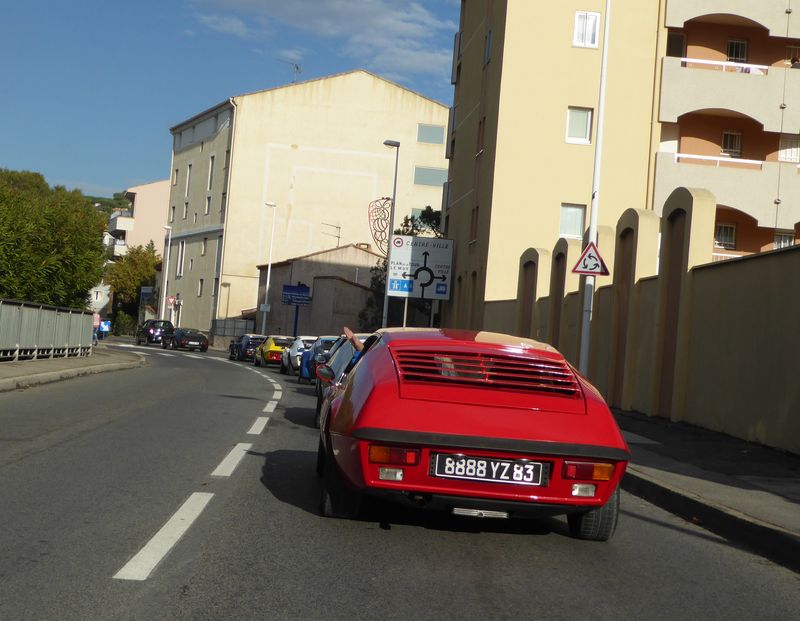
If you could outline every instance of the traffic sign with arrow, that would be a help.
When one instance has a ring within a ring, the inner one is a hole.
[[[594,242],[590,242],[584,250],[575,266],[572,270],[572,273],[586,275],[609,275],[609,271],[598,250]]]

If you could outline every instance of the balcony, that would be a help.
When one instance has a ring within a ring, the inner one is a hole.
[[[686,58],[664,57],[663,62],[661,101],[659,118],[661,122],[675,123],[682,114],[704,110],[730,110],[752,118],[763,125],[764,131],[773,132],[800,133],[800,107],[793,102],[800,101],[800,69],[796,69]],[[785,109],[780,108],[782,102],[787,102]]]
[[[112,234],[124,231],[132,231],[134,228],[134,219],[131,211],[117,211],[112,213],[109,218],[108,229]]]
[[[793,230],[796,221],[800,220],[796,210],[780,207],[787,205],[797,205],[800,201],[800,173],[796,164],[781,162],[771,162],[723,157],[712,157],[678,153],[658,152],[656,167],[655,208],[659,213],[669,195],[677,186],[703,188],[714,194],[717,204],[736,209],[754,218],[761,227]],[[775,200],[779,196],[781,204],[776,206]]]
[[[114,259],[125,256],[127,253],[127,245],[125,239],[116,239],[112,237],[108,237],[104,242],[106,246],[111,252]]]
[[[669,0],[666,9],[666,26],[670,28],[682,28],[687,21],[702,18],[708,21],[713,21],[708,16],[724,16],[726,24],[732,24],[731,15],[734,19],[739,18],[740,24],[752,25],[747,22],[755,22],[768,30],[770,36],[781,37],[800,38],[800,15],[785,12],[790,8],[790,0],[704,0],[700,3],[696,0]]]

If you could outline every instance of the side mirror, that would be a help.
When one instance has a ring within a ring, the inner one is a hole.
[[[316,375],[323,383],[329,384],[333,382],[335,378],[335,374],[333,370],[326,364],[320,364],[316,369]]]

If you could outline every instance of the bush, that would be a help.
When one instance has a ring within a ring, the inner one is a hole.
[[[112,333],[117,336],[124,335],[133,336],[135,333],[136,323],[136,319],[124,312],[118,311],[115,317],[112,328]]]

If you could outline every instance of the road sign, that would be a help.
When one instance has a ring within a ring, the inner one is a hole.
[[[585,249],[572,271],[572,273],[587,275],[609,275],[609,271],[600,254],[595,244],[591,241]]]
[[[282,304],[287,305],[306,305],[310,304],[310,290],[308,286],[304,285],[290,286],[292,285],[283,285],[282,290]]]
[[[396,297],[449,300],[451,285],[452,253],[452,240],[412,236],[394,235],[392,239],[391,261],[388,270],[388,295]]]
[[[175,296],[168,296],[167,298],[167,302],[170,306],[174,305],[174,304],[176,300]]]

